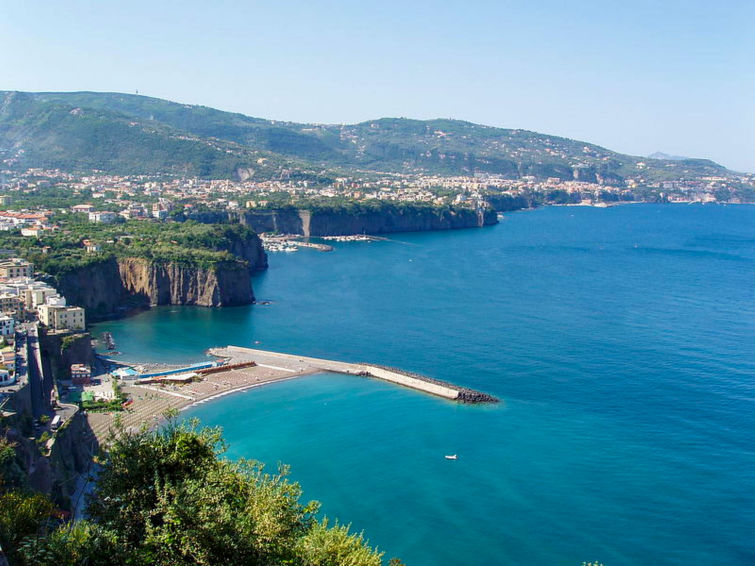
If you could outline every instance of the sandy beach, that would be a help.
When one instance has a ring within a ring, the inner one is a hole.
[[[194,405],[207,402],[226,395],[275,382],[291,379],[316,372],[313,368],[307,367],[298,372],[286,368],[258,365],[241,369],[234,369],[202,376],[199,380],[184,385],[170,384],[158,384],[140,385],[127,381],[122,381],[122,390],[134,401],[124,411],[115,413],[97,413],[91,412],[86,416],[92,429],[100,444],[106,438],[118,414],[125,429],[150,426],[158,422],[167,409],[182,410]]]

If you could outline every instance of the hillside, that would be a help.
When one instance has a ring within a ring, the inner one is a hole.
[[[84,107],[59,101],[49,101],[30,94],[7,92],[0,94],[0,152],[4,153],[13,168],[41,167],[77,171],[97,170],[126,174],[155,173],[212,178],[224,178],[237,174],[238,169],[253,167],[262,175],[271,175],[282,167],[296,165],[267,152],[262,152],[223,140],[206,138],[173,128],[168,124],[152,120],[142,120],[137,117],[96,105]]]
[[[699,159],[665,160],[623,155],[589,143],[527,131],[496,128],[455,120],[413,120],[402,118],[386,118],[350,125],[303,124],[265,120],[199,106],[181,104],[143,96],[112,93],[26,93],[0,92],[0,151],[14,168],[40,166],[76,170],[98,169],[116,173],[162,173],[210,178],[250,177],[264,179],[296,173],[309,176],[358,171],[452,175],[468,175],[481,172],[516,178],[528,176],[620,184],[629,177],[648,182],[671,179],[695,179],[704,176],[734,174],[712,161]]]

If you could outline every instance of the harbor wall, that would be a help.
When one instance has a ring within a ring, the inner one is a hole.
[[[364,366],[367,372],[373,377],[408,387],[453,400],[457,399],[459,395],[459,391],[450,387],[440,385],[373,366]]]
[[[447,399],[467,403],[497,403],[498,399],[490,395],[401,370],[368,363],[353,363],[302,356],[235,346],[211,349],[209,353],[216,356],[230,359],[231,363],[254,360],[260,365],[273,364],[293,373],[301,374],[323,371],[376,378]]]

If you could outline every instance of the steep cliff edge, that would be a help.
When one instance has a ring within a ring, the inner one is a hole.
[[[141,258],[123,258],[118,261],[120,280],[125,294],[151,306],[169,304],[209,306],[227,306],[248,304],[254,301],[250,271],[246,264],[241,262],[227,262],[209,267],[185,266],[175,262],[156,262]]]
[[[405,208],[396,207],[386,210],[359,210],[349,214],[336,210],[312,210],[307,221],[303,218],[303,225],[308,226],[307,236],[319,236],[365,234],[378,234],[400,232],[445,230],[480,227],[497,223],[496,213],[490,209],[478,211],[466,208],[443,208],[439,209],[427,207]]]
[[[114,256],[109,256],[80,268],[67,271],[55,277],[55,285],[66,298],[68,304],[85,307],[88,320],[94,320],[108,317],[116,313],[118,309],[127,305],[137,307],[143,304],[138,301],[130,301],[125,292],[120,276],[118,261]]]
[[[124,246],[107,255],[99,257],[88,257],[77,265],[65,264],[63,269],[51,270],[52,282],[67,299],[68,303],[85,307],[89,321],[108,318],[131,309],[165,304],[194,305],[213,307],[249,304],[254,301],[251,279],[252,272],[268,268],[267,257],[259,237],[252,230],[236,225],[226,224],[208,227],[198,230],[189,227],[184,231],[177,227],[167,238],[175,247],[166,251],[165,242],[139,247],[133,255],[133,248]]]
[[[237,223],[251,228],[257,232],[275,232],[302,235],[308,237],[363,234],[378,234],[400,232],[443,230],[481,227],[496,224],[497,218],[494,209],[488,208],[478,211],[464,207],[441,207],[419,204],[401,205],[383,202],[378,205],[363,205],[356,203],[318,207],[311,209],[281,208],[277,209],[255,209],[239,212],[204,211],[192,214],[189,219],[203,223]]]
[[[417,206],[397,207],[387,205],[377,209],[337,207],[310,210],[284,209],[249,211],[239,214],[237,221],[252,228],[258,232],[276,232],[302,235],[308,237],[363,234],[377,234],[401,232],[441,230],[481,227],[495,224],[497,220],[495,212],[491,209],[486,209],[479,212],[468,208],[442,208]]]

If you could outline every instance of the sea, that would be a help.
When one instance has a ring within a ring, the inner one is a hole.
[[[231,308],[162,307],[96,326],[94,332],[111,331],[124,359],[176,362],[203,360],[207,347],[232,344],[348,361],[365,361],[394,366],[491,393],[502,400],[498,405],[461,405],[372,379],[331,374],[309,376],[230,395],[186,411],[206,425],[223,427],[229,457],[261,460],[272,473],[285,464],[304,491],[303,500],[321,501],[321,515],[346,523],[391,557],[399,557],[409,566],[452,565],[580,565],[585,562],[619,565],[755,565],[755,205],[641,205],[609,207],[552,207],[507,214],[497,226],[454,231],[393,234],[385,241],[336,243],[332,254],[308,250],[270,256],[270,269],[253,279],[257,299],[271,304]]]

